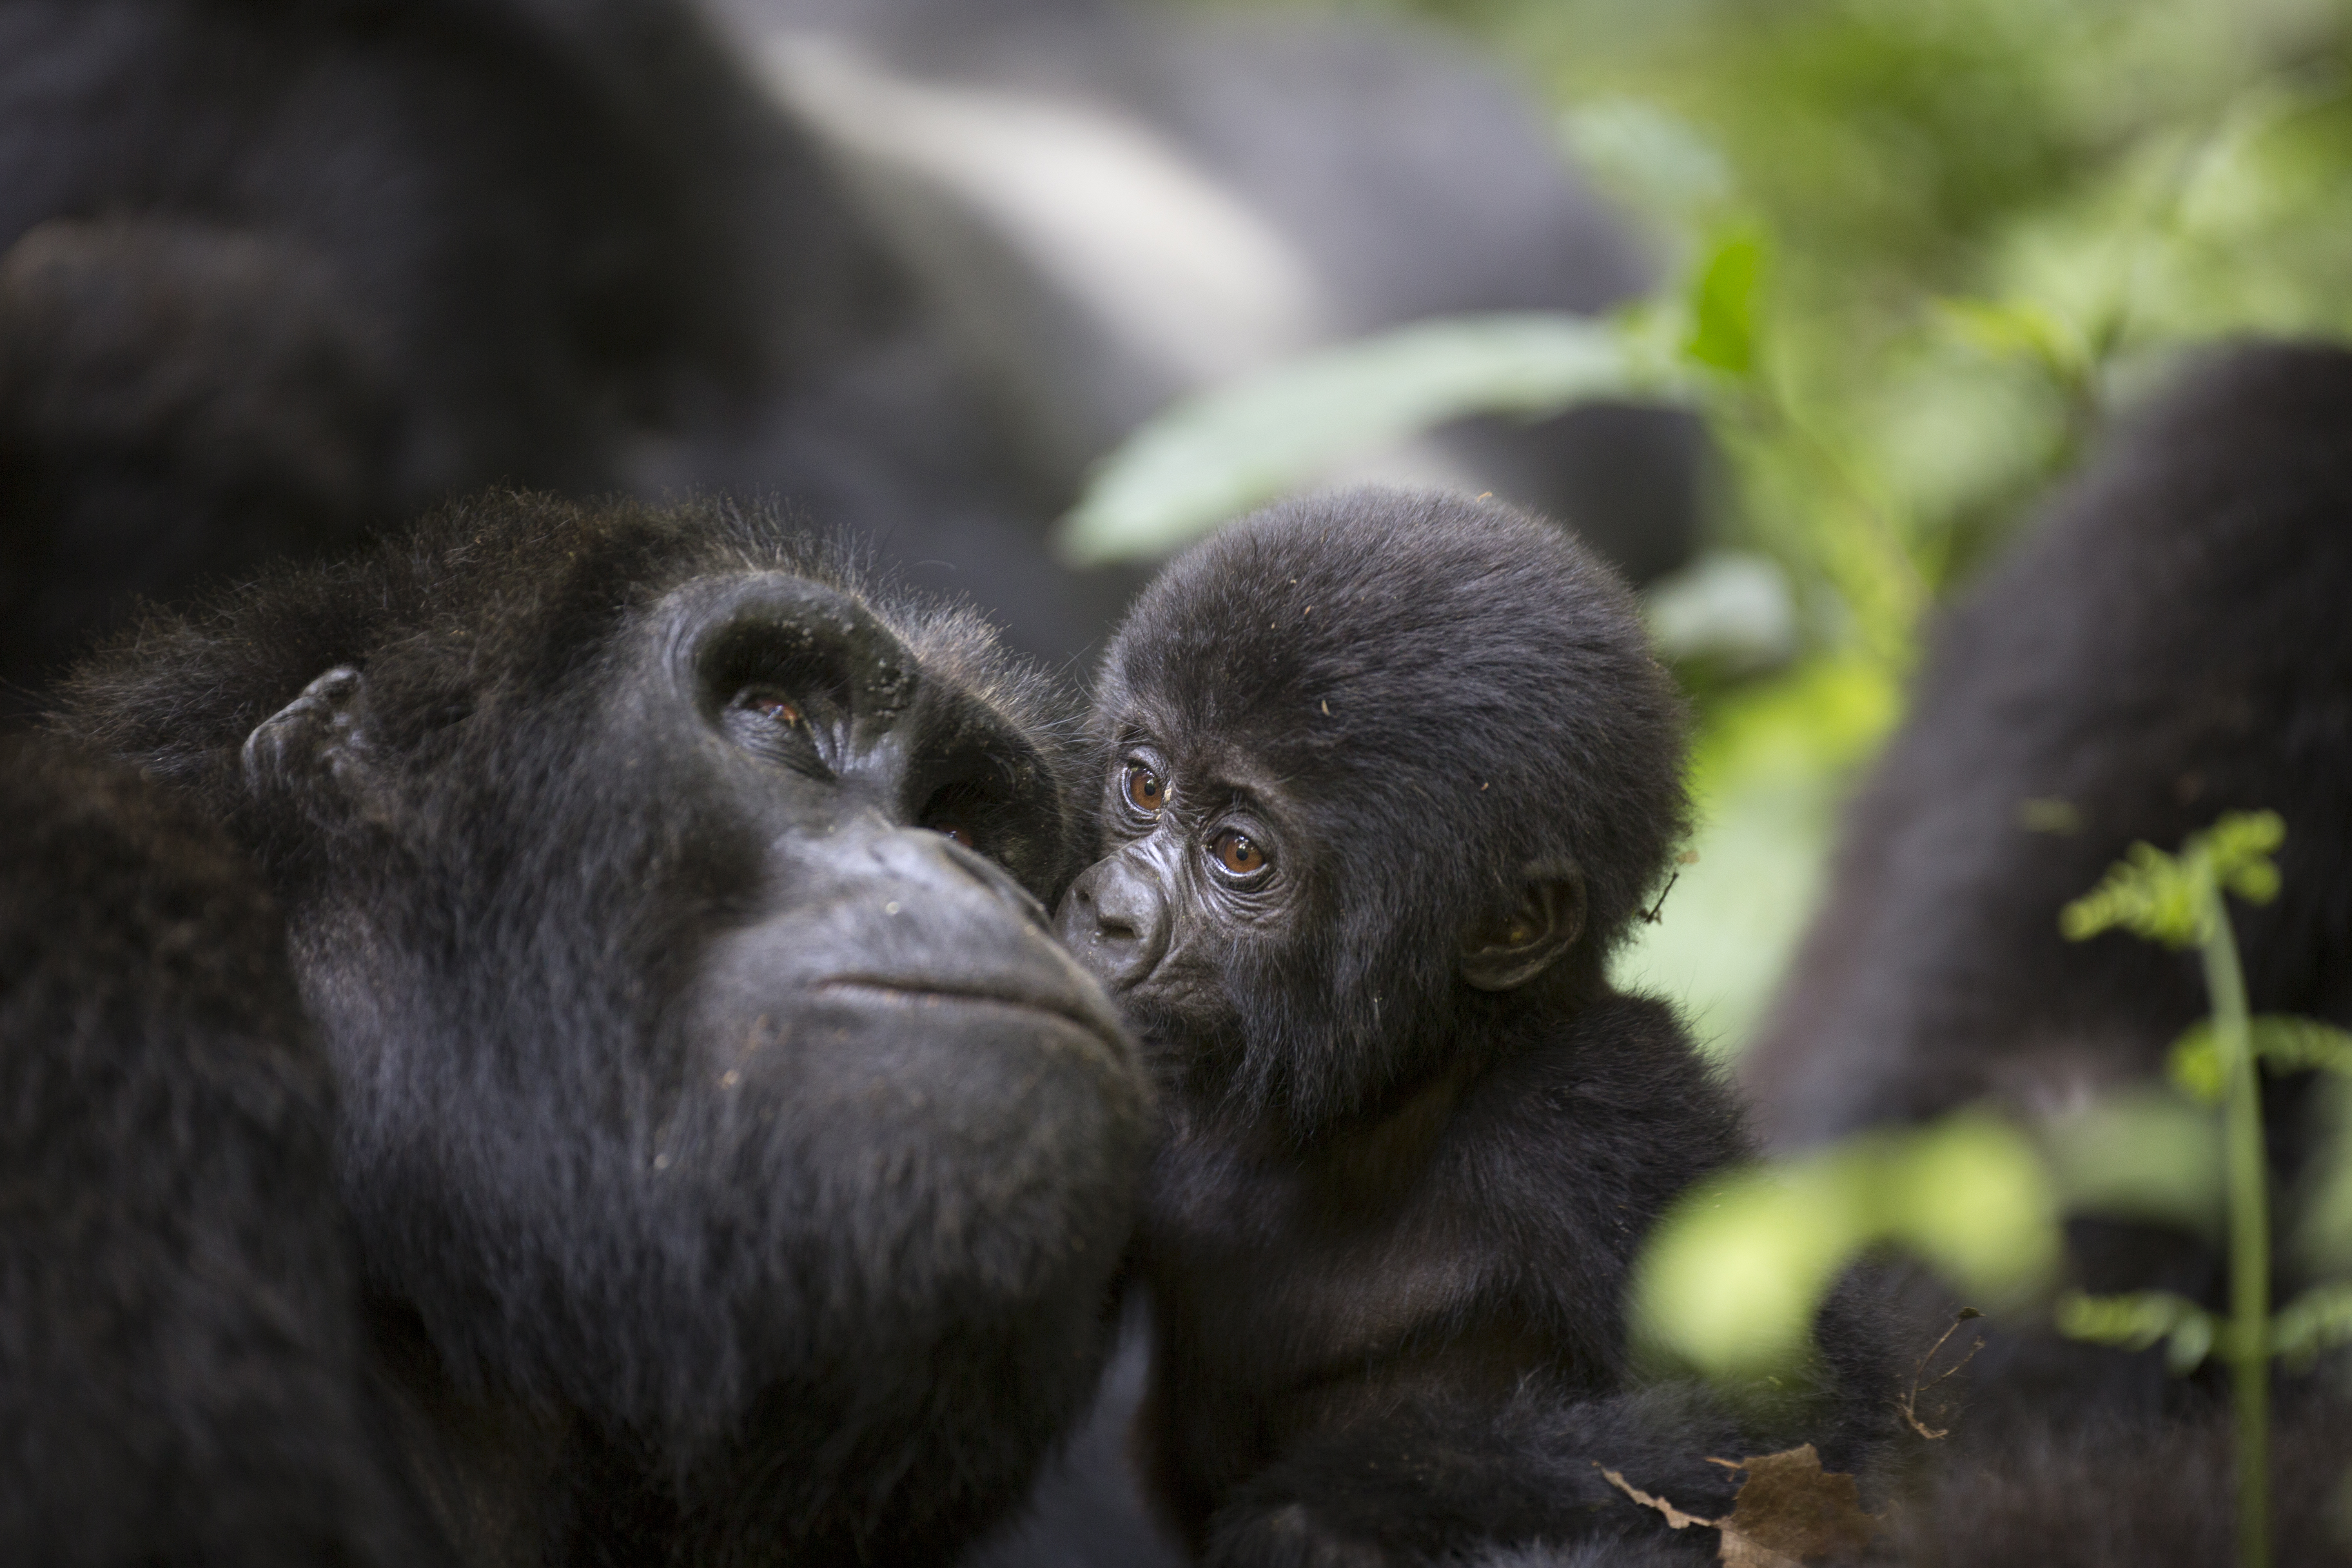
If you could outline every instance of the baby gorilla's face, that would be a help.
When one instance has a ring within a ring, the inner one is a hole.
[[[1167,735],[1143,724],[1128,724],[1104,773],[1101,814],[1108,853],[1075,882],[1058,911],[1058,932],[1085,966],[1109,990],[1131,1022],[1162,1050],[1175,1043],[1238,1042],[1242,1009],[1233,987],[1241,972],[1284,964],[1314,931],[1327,926],[1338,896],[1338,877],[1297,797],[1244,750],[1199,737]]]
[[[1515,898],[1461,910],[1439,894],[1443,858],[1481,848],[1433,830],[1416,841],[1377,809],[1353,810],[1347,783],[1272,765],[1260,749],[1221,733],[1200,733],[1143,698],[1115,717],[1098,784],[1107,854],[1076,879],[1056,914],[1059,937],[1110,993],[1168,1090],[1214,1096],[1238,1068],[1255,1082],[1279,1056],[1323,1057],[1322,1039],[1370,1062],[1398,1026],[1410,1027],[1402,973],[1376,959],[1405,932],[1436,933],[1415,969],[1435,961],[1430,984],[1489,992],[1513,991],[1549,968],[1579,938],[1584,921],[1582,878],[1571,864],[1529,866]]]

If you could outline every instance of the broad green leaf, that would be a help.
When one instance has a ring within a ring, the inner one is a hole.
[[[1720,239],[1696,275],[1689,303],[1691,328],[1682,350],[1690,361],[1739,378],[1750,374],[1757,364],[1759,330],[1758,300],[1764,259],[1763,242],[1751,232],[1736,231]]]
[[[2029,360],[2060,381],[2077,384],[2089,376],[2095,356],[2078,331],[2047,307],[2030,301],[1997,302],[1955,300],[1941,301],[1940,313],[1948,329],[1958,338],[1994,358]]]
[[[1962,1113],[1914,1132],[1867,1134],[1804,1159],[1727,1173],[1696,1188],[1661,1224],[1637,1266],[1633,1290],[1635,1329],[1645,1349],[1727,1379],[1769,1373],[1801,1360],[1821,1300],[1842,1270],[1867,1247],[1892,1241],[1927,1259],[1972,1297],[2000,1299],[2027,1291],[2055,1266],[2059,1247],[2054,1202],[2042,1163],[2029,1141],[2011,1127],[1976,1113]]]
[[[1687,216],[1721,205],[1730,195],[1733,176],[1724,156],[1686,121],[1654,103],[1633,98],[1612,97],[1588,103],[1562,117],[1559,129],[1570,153],[1611,189],[1644,206],[1676,216]]]
[[[1062,524],[1056,547],[1077,565],[1162,556],[1246,510],[1315,481],[1337,465],[1451,420],[1476,414],[1548,415],[1590,400],[1684,401],[1692,386],[1641,324],[1627,321],[1529,311],[1427,321],[1296,359],[1255,376],[1181,401],[1132,435],[1098,467],[1082,499]]]

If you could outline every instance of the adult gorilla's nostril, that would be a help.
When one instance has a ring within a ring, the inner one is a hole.
[[[1166,943],[1166,903],[1154,873],[1134,857],[1119,853],[1095,864],[1074,882],[1057,912],[1056,933],[1079,962],[1107,985],[1116,988],[1130,986],[1152,973]]]

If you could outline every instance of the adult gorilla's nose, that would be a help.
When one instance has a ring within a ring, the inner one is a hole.
[[[1056,916],[1057,935],[1081,963],[1108,987],[1118,991],[1133,985],[1152,973],[1166,948],[1169,922],[1166,899],[1154,870],[1139,858],[1123,852],[1103,858],[1078,877],[1063,899]]]

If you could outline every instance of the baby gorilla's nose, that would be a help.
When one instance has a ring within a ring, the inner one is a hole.
[[[1167,946],[1167,900],[1153,868],[1132,855],[1119,852],[1095,864],[1073,883],[1057,910],[1056,933],[1079,963],[1112,991],[1126,989],[1150,975]]]

